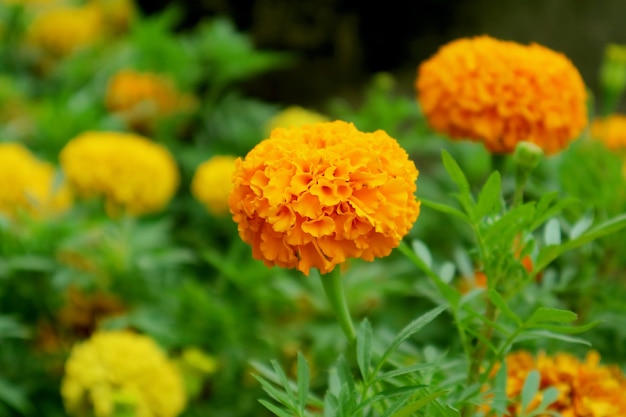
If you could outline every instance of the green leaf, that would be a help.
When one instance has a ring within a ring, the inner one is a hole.
[[[300,412],[304,412],[307,404],[307,400],[309,391],[310,377],[308,364],[304,356],[301,352],[298,352],[297,361],[297,370],[298,402]]]
[[[557,192],[544,194],[536,205],[536,217],[530,226],[528,231],[532,231],[536,229],[540,226],[547,220],[557,215],[566,207],[578,202],[577,198],[568,197],[560,199],[556,204],[548,208],[549,204],[559,196]]]
[[[544,231],[544,240],[546,245],[559,245],[561,242],[561,230],[559,222],[557,218],[551,218],[546,224]]]
[[[520,317],[510,308],[506,302],[496,290],[492,289],[488,291],[488,297],[492,302],[502,313],[515,322],[518,326],[522,326],[522,321]]]
[[[534,216],[535,210],[534,203],[531,202],[512,209],[488,227],[483,236],[486,244],[490,246],[502,241],[506,240],[510,241],[529,224]]]
[[[554,387],[549,387],[542,391],[542,398],[541,403],[536,411],[542,411],[544,410],[558,399],[560,393],[558,388]]]
[[[404,395],[404,401],[408,400],[418,389],[426,388],[426,385],[411,385],[409,386],[404,386],[397,388],[393,388],[382,391],[370,397],[359,403],[355,410],[357,412],[378,402],[390,399],[390,398],[402,395]]]
[[[430,270],[432,270],[432,256],[428,248],[422,241],[416,239],[412,241],[412,248],[415,253]]]
[[[431,369],[440,365],[436,363],[424,363],[422,364],[418,364],[406,367],[399,368],[385,373],[379,376],[374,380],[372,384],[386,380],[392,378]]]
[[[502,361],[500,368],[497,373],[495,378],[494,385],[494,399],[492,405],[493,410],[497,411],[500,416],[506,413],[508,404],[507,399],[506,387],[507,383],[507,368],[506,361]]]
[[[498,210],[501,197],[501,179],[498,171],[494,171],[489,177],[481,191],[475,208],[473,218],[476,222],[486,215],[490,214],[494,208]]]
[[[270,402],[262,399],[259,400],[259,402],[265,407],[277,416],[280,417],[293,417],[293,414],[282,409]]]
[[[539,388],[540,380],[540,373],[536,370],[532,370],[528,375],[524,383],[521,394],[521,403],[523,412],[527,411],[528,407],[531,403],[535,397],[538,392]]]
[[[592,225],[593,221],[593,215],[588,215],[581,218],[571,229],[569,235],[570,239],[575,239],[579,237]]]
[[[424,314],[410,323],[397,334],[383,354],[376,368],[377,371],[381,369],[383,365],[392,353],[406,340],[413,335],[421,330],[424,326],[428,324],[440,315],[443,311],[447,310],[447,306],[439,306]]]
[[[596,321],[584,325],[576,326],[562,326],[546,324],[539,324],[532,327],[534,327],[561,333],[568,334],[578,334],[586,332],[601,322]]]
[[[430,394],[429,394],[422,398],[403,407],[399,410],[393,413],[390,417],[407,417],[411,415],[418,410],[424,407],[438,398],[445,394],[448,391],[443,390]]]
[[[594,227],[575,239],[570,240],[563,244],[556,246],[548,246],[540,251],[533,273],[541,271],[550,263],[560,255],[568,251],[593,241],[599,238],[618,231],[626,227],[626,214],[622,214],[604,222]]]
[[[424,205],[440,212],[451,215],[462,220],[467,223],[471,223],[469,217],[464,213],[450,206],[443,204],[434,202],[424,199],[420,199],[420,202]]]
[[[294,408],[294,405],[291,397],[290,397],[283,391],[274,386],[271,382],[258,375],[252,375],[261,385],[263,389],[271,398],[280,403],[290,408]]]
[[[444,149],[442,152],[442,156],[443,164],[446,170],[461,192],[463,194],[470,194],[470,189],[469,184],[465,175],[457,163],[449,153],[449,152]]]
[[[545,330],[533,330],[535,331],[525,333],[517,338],[517,341],[530,340],[534,340],[535,341],[542,338],[548,338],[575,344],[582,344],[587,346],[591,346],[591,343],[583,339],[553,332]]]
[[[371,357],[372,329],[368,320],[364,319],[359,327],[357,334],[357,361],[363,380],[368,382],[369,378],[369,368]]]
[[[30,409],[31,407],[24,392],[13,384],[6,380],[0,377],[0,401],[4,402],[16,410],[23,414],[29,414]]]
[[[548,322],[567,323],[573,322],[577,319],[577,315],[573,312],[566,310],[551,308],[541,307],[534,311],[530,318],[527,320],[526,325],[531,326],[538,323]]]
[[[290,399],[290,405],[295,408],[295,402],[293,401],[295,398],[290,382],[281,367],[279,363],[275,360],[271,360],[270,362],[275,373],[279,380],[281,385]]]

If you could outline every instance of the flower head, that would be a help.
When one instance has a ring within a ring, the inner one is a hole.
[[[263,260],[267,265],[298,269],[308,275],[310,268],[316,268],[326,274],[348,258],[361,258],[368,261],[387,255],[409,231],[419,214],[419,205],[414,195],[418,170],[395,140],[382,131],[367,133],[360,132],[350,123],[336,121],[273,130],[269,138],[256,145],[243,160],[239,159],[233,178],[234,187],[229,200],[230,208],[242,239],[252,246],[254,258]]]
[[[134,415],[144,417],[175,417],[183,411],[186,401],[183,382],[177,369],[153,340],[146,336],[136,334],[126,331],[103,331],[94,334],[89,340],[74,346],[66,363],[61,392],[66,409],[70,415],[83,415],[86,410],[89,415],[100,417],[116,416],[116,409],[122,407],[131,409]]]
[[[290,106],[280,112],[269,120],[265,128],[266,133],[269,135],[273,129],[280,127],[288,128],[289,127],[298,127],[303,125],[330,121],[326,116],[306,109],[299,106]]]
[[[614,114],[605,118],[594,120],[591,127],[591,136],[603,142],[606,147],[614,151],[626,151],[626,115]]]
[[[560,353],[554,356],[548,356],[542,353],[535,357],[524,351],[520,351],[509,354],[506,359],[508,377],[506,390],[508,398],[519,398],[523,388],[525,379],[531,371],[536,370],[540,373],[540,391],[552,386],[559,390],[559,395],[557,399],[548,409],[559,413],[564,417],[608,417],[626,415],[626,398],[623,394],[626,390],[626,376],[616,367],[604,366],[600,364],[600,358],[597,352],[589,352],[584,362],[574,356],[566,353]],[[522,411],[519,403],[513,403],[509,410],[510,416],[519,415]],[[531,407],[540,403],[539,393],[537,398]]]
[[[69,188],[63,183],[59,183],[56,179],[56,170],[51,164],[38,160],[28,150],[18,143],[0,143],[0,191],[0,213],[13,217],[20,209],[36,215],[45,215],[62,212],[69,208],[72,202],[72,197]]]
[[[27,38],[30,44],[44,51],[54,57],[65,57],[82,48],[91,46],[101,39],[104,33],[103,23],[101,13],[95,8],[86,5],[81,7],[65,6],[44,10],[34,18],[28,29]]]
[[[106,199],[107,207],[112,210],[122,209],[131,214],[141,214],[158,211],[166,205],[173,196],[178,186],[179,176],[176,162],[166,148],[139,135],[117,132],[86,132],[71,140],[63,149],[60,156],[61,164],[68,180],[78,193],[84,196],[102,196]]]
[[[442,47],[438,52],[419,67],[416,85],[419,103],[431,126],[436,130],[453,138],[482,141],[492,153],[512,153],[519,141],[527,141],[537,144],[548,154],[558,152],[578,136],[587,123],[586,92],[584,83],[579,73],[567,57],[535,43],[528,46],[483,36],[456,40]]]
[[[146,72],[139,72],[132,70],[122,70],[114,75],[108,82],[105,99],[108,110],[119,115],[127,121],[128,125],[136,129],[146,129],[153,125],[159,118],[169,116],[177,112],[191,108],[194,102],[191,97],[180,92],[169,78],[158,74]]]
[[[191,186],[191,190],[196,199],[203,203],[209,212],[218,216],[229,212],[229,208],[228,199],[233,186],[231,177],[235,169],[235,165],[236,157],[222,155],[215,156],[201,164],[197,169],[193,178]]]

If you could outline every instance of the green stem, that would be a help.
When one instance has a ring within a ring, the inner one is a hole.
[[[517,167],[518,171],[516,177],[516,184],[514,196],[513,201],[512,208],[515,208],[519,206],[523,203],[523,192],[527,181],[529,177],[529,172],[518,172],[522,170]]]
[[[342,282],[340,267],[339,265],[335,267],[333,271],[325,275],[321,275],[321,279],[326,296],[333,311],[350,345],[353,345],[356,341],[356,333],[348,307]]]

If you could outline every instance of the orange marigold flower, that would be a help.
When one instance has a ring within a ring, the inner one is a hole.
[[[165,76],[153,73],[130,70],[122,70],[113,76],[108,82],[105,99],[106,106],[108,110],[121,116],[131,128],[140,130],[150,128],[159,118],[169,116],[177,112],[192,109],[195,103],[193,98],[180,92],[176,87],[171,79]]]
[[[606,147],[614,151],[622,150],[622,151],[626,150],[626,115],[615,114],[604,118],[594,120],[591,127],[591,133],[592,137],[601,141],[605,144]]]
[[[623,394],[626,390],[626,378],[618,366],[601,366],[599,354],[594,351],[588,353],[586,358],[583,362],[571,354],[561,353],[551,356],[541,353],[536,357],[525,351],[520,351],[509,354],[506,359],[508,376],[507,385],[507,396],[512,399],[519,398],[526,378],[531,371],[536,370],[540,373],[540,391],[552,386],[559,390],[559,395],[557,399],[547,410],[559,412],[562,417],[603,417],[626,416],[626,398]],[[522,411],[519,403],[513,403],[509,409],[509,417],[520,415]],[[540,392],[531,407],[540,404]]]
[[[230,208],[242,239],[252,246],[254,258],[265,261],[266,265],[298,269],[308,276],[310,268],[316,268],[326,274],[350,257],[371,261],[376,257],[387,256],[411,228],[419,213],[420,205],[414,195],[418,173],[413,162],[395,140],[382,131],[367,133],[360,132],[350,123],[335,121],[273,130],[269,138],[258,144],[243,160],[238,159],[234,177],[234,187],[229,199]]]
[[[144,214],[160,210],[169,202],[178,187],[179,175],[176,161],[166,148],[139,135],[119,132],[86,132],[73,139],[65,145],[60,155],[61,164],[69,181],[79,194],[87,197],[102,196],[106,199],[107,209],[114,214],[119,208],[131,214]]]
[[[546,154],[552,154],[566,147],[571,140],[578,136],[587,123],[586,96],[585,85],[579,73],[570,60],[562,54],[536,44],[526,46],[513,42],[497,40],[487,36],[456,40],[444,46],[431,58],[420,65],[416,82],[418,100],[432,128],[455,139],[469,139],[483,142],[490,151],[496,153],[512,153],[519,141],[529,141],[541,147]]]

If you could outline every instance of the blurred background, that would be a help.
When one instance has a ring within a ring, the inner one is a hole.
[[[569,0],[438,0],[367,2],[355,0],[189,0],[177,2],[184,16],[179,29],[191,27],[204,18],[217,15],[230,16],[239,30],[249,33],[257,47],[296,52],[300,58],[292,67],[259,77],[245,86],[249,93],[270,101],[293,103],[314,107],[322,105],[327,97],[336,95],[355,100],[372,73],[384,71],[393,73],[405,88],[411,89],[417,65],[445,43],[459,37],[487,34],[498,38],[525,43],[536,42],[566,54],[579,69],[587,85],[595,92],[598,87],[597,75],[604,48],[609,43],[626,43],[626,2],[622,0],[579,0],[574,2]],[[155,13],[173,4],[163,0],[139,0],[139,5],[146,14]]]

